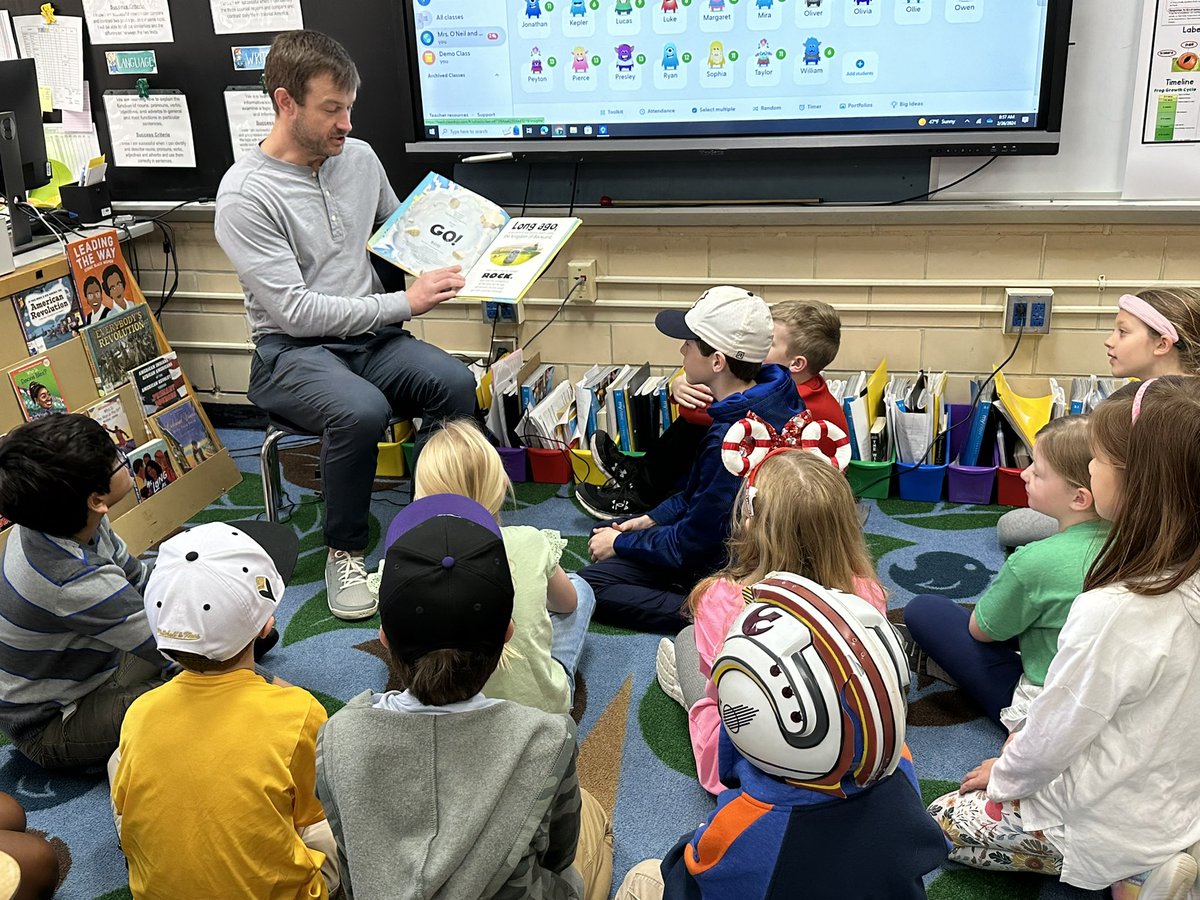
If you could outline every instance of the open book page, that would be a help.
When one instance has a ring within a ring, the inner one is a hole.
[[[368,241],[368,250],[417,277],[426,271],[459,264],[466,270],[479,260],[510,217],[502,208],[483,197],[435,173],[430,172]]]
[[[578,218],[522,218],[510,219],[482,256],[466,274],[466,284],[457,296],[463,299],[493,300],[505,303],[517,303],[547,267],[581,222]]]

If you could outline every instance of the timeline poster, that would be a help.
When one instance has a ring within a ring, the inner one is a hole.
[[[1200,0],[1145,0],[1123,194],[1126,199],[1200,199],[1200,154],[1196,145],[1200,140]]]
[[[215,34],[274,32],[303,29],[303,21],[300,0],[210,0],[212,18]]]
[[[158,43],[174,43],[168,0],[83,0],[84,13],[88,25],[90,40],[93,45],[135,43],[139,44]]]
[[[150,92],[149,97],[141,97],[133,92],[107,92],[104,96],[105,109],[108,121],[115,166],[155,168],[195,168],[195,149],[187,98],[181,92]]]

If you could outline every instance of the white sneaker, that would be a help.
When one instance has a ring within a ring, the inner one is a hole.
[[[660,640],[656,655],[656,674],[659,685],[666,694],[687,710],[687,706],[678,679],[674,640],[665,637]]]
[[[1150,871],[1124,881],[1123,885],[1134,890],[1126,892],[1125,896],[1134,897],[1138,900],[1186,900],[1197,882],[1198,866],[1196,859],[1189,853],[1180,852]]]
[[[338,549],[327,561],[325,573],[328,606],[332,615],[343,620],[358,620],[372,617],[378,611],[378,600],[370,591],[363,557]]]

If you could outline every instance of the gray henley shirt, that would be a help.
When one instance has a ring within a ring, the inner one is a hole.
[[[400,204],[374,151],[364,141],[348,138],[341,154],[327,158],[318,170],[274,159],[257,148],[234,164],[224,175],[216,199],[215,238],[234,265],[242,286],[253,340],[280,333],[299,338],[346,338],[412,318],[405,292],[385,293],[366,253],[367,239]]]

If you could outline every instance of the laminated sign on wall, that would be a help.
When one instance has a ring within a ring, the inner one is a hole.
[[[134,92],[114,91],[105,93],[104,100],[112,144],[113,164],[118,167],[183,168],[195,167],[195,149],[187,97],[177,91],[152,91],[145,98]]]

